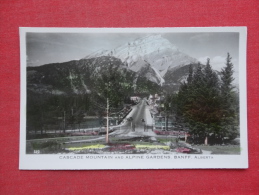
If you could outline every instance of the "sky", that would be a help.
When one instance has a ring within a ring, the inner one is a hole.
[[[72,60],[78,60],[97,50],[104,49],[110,50],[115,48],[128,42],[133,41],[138,38],[151,34],[143,33],[76,33],[35,33],[27,32],[26,37],[26,44],[27,66],[38,66],[51,63],[64,62]],[[187,32],[183,33],[167,33],[161,34],[163,38],[168,39],[171,43],[179,48],[179,50],[190,56],[195,58],[202,63],[205,64],[208,58],[210,58],[211,66],[216,70],[220,70],[225,64],[227,53],[229,52],[232,58],[232,62],[234,65],[236,72],[236,77],[238,72],[239,44],[239,33],[226,32],[192,33]]]

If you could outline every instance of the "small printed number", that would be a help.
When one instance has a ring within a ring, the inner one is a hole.
[[[34,150],[34,154],[40,154],[40,150]]]

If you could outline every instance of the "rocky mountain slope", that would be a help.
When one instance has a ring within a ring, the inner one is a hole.
[[[76,60],[63,63],[59,63],[49,64],[37,67],[27,67],[27,85],[28,89],[37,93],[48,93],[57,94],[72,93],[76,94],[85,93],[90,93],[95,90],[96,84],[96,78],[104,76],[107,66],[118,66],[120,71],[128,72],[133,77],[127,77],[127,82],[132,83],[134,88],[133,92],[143,93],[142,92],[148,93],[159,89],[159,85],[161,90],[166,87],[170,91],[177,91],[181,82],[185,80],[188,74],[188,67],[190,64],[197,65],[197,60],[183,53],[174,45],[169,41],[160,35],[152,35],[143,37],[127,43],[111,50],[100,50],[92,53],[80,60]]]
[[[136,41],[126,43],[123,45],[113,49],[109,51],[107,50],[99,50],[88,55],[83,59],[90,59],[95,57],[104,56],[113,56],[120,59],[129,69],[135,72],[139,72],[142,68],[148,64],[154,71],[158,80],[158,84],[162,85],[166,82],[164,78],[167,72],[171,72],[186,65],[187,65],[199,62],[196,59],[191,57],[186,54],[182,53],[178,48],[166,39],[159,35],[151,35],[141,38],[134,40]]]
[[[105,76],[110,75],[113,68],[122,73],[119,76],[117,74],[115,80],[119,80],[119,77],[125,77],[123,82],[130,83],[134,86],[135,91],[141,91],[141,85],[145,84],[146,85],[156,85],[159,81],[157,75],[150,65],[147,63],[140,67],[139,72],[135,72],[130,69],[119,59],[112,56],[101,56],[94,58],[87,59],[83,59],[76,61],[71,61],[63,63],[59,63],[49,64],[37,67],[27,67],[27,86],[28,90],[38,93],[66,94],[70,94],[72,93],[76,94],[89,93],[96,91],[96,86],[98,79]],[[109,66],[112,69],[108,69]]]

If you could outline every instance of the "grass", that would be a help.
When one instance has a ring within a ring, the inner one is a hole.
[[[57,148],[59,146],[58,142],[54,141],[49,141],[47,142],[32,142],[32,144],[31,144],[34,150],[38,150],[46,148]]]
[[[176,142],[176,138],[174,137],[172,138],[156,138],[159,142],[163,143],[168,142]]]
[[[54,142],[61,143],[71,141],[82,140],[93,139],[96,137],[92,136],[91,137],[89,136],[73,136],[69,137],[63,137],[49,138],[37,139],[31,140],[27,140],[28,144],[30,142],[33,144],[39,144],[49,142]]]
[[[69,143],[63,144],[64,149],[65,148],[76,147],[82,147],[89,146],[93,145],[102,144],[102,145],[106,143],[104,142],[97,142],[93,143],[89,142],[83,142],[79,143]]]
[[[223,145],[215,146],[216,145],[210,146],[200,145],[198,146],[193,146],[196,148],[204,150],[211,151],[213,155],[214,154],[226,154],[239,155],[241,149],[239,145],[227,145],[221,146]]]
[[[31,150],[42,150],[47,152],[50,151],[50,152],[66,148],[72,151],[78,150],[91,149],[100,149],[104,148],[105,144],[105,139],[96,140],[91,143],[90,142],[86,143],[68,143],[64,144],[64,142],[73,141],[73,140],[92,139],[95,137],[93,136],[73,136],[71,137],[64,137],[48,138],[35,140],[31,140],[27,141],[28,147],[31,145]],[[157,137],[157,142],[153,143],[153,142],[146,138],[141,138],[143,137],[133,139],[132,137],[128,139],[124,138],[110,137],[110,143],[120,144],[127,143],[133,145],[138,149],[161,149],[168,150],[171,148],[164,143],[168,142],[176,142],[176,137]],[[210,154],[236,155],[239,155],[241,149],[239,145],[212,145],[214,146],[206,145],[195,145],[192,147],[199,149],[210,151],[213,152]]]

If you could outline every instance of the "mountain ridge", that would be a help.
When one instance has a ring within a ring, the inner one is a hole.
[[[111,50],[99,50],[91,53],[82,59],[87,59],[95,57],[106,56],[113,56],[120,59],[124,63],[132,70],[136,72],[140,70],[142,66],[145,66],[145,62],[151,65],[156,73],[158,78],[160,78],[160,84],[165,83],[163,78],[167,71],[172,69],[176,69],[182,66],[199,62],[197,59],[193,58],[182,52],[174,45],[168,40],[164,38],[159,34],[156,35],[150,35],[136,39],[133,41],[126,43]]]

